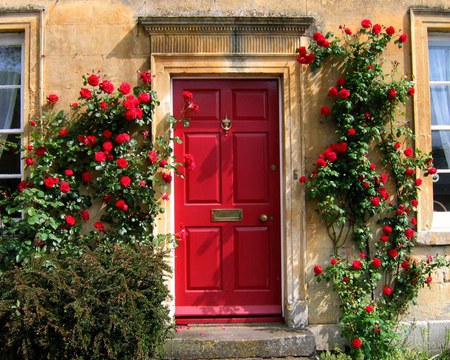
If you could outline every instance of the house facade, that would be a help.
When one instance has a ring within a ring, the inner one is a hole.
[[[100,70],[114,83],[137,82],[137,71],[151,70],[161,106],[156,110],[153,131],[158,134],[165,130],[164,116],[180,110],[182,92],[191,91],[201,111],[192,115],[190,128],[176,130],[185,143],[174,151],[178,154],[193,153],[197,167],[190,177],[175,180],[164,215],[159,222],[159,231],[173,233],[185,228],[190,234],[173,252],[172,263],[175,276],[169,284],[174,300],[169,304],[178,323],[256,322],[279,321],[293,328],[307,328],[315,332],[318,348],[330,347],[335,341],[339,306],[331,291],[315,281],[312,270],[315,264],[327,262],[333,247],[298,178],[311,170],[317,155],[335,139],[332,125],[322,122],[318,109],[326,100],[326,93],[339,76],[339,70],[313,71],[295,62],[295,49],[307,44],[315,31],[339,31],[339,25],[357,29],[364,18],[409,33],[409,40],[402,49],[388,48],[386,65],[395,60],[400,62],[398,69],[416,82],[416,95],[403,116],[413,124],[418,148],[435,153],[438,175],[424,181],[418,217],[417,255],[435,254],[450,255],[450,201],[449,197],[450,155],[450,0],[437,0],[400,2],[343,0],[302,1],[209,1],[199,2],[104,0],[3,0],[0,15],[0,80],[0,134],[18,143],[29,132],[29,120],[38,115],[49,94],[58,93],[60,106],[66,108],[78,98],[82,75]],[[424,288],[406,320],[416,323],[415,340],[422,341],[422,329],[436,346],[450,324],[450,274],[448,270],[435,273],[431,291]],[[0,184],[13,187],[22,178],[23,168],[20,158],[5,154],[0,160]]]

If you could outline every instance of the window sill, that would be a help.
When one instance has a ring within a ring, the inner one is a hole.
[[[450,228],[438,228],[433,230],[423,231],[419,231],[417,234],[417,238],[416,243],[422,245],[435,246],[450,245]]]

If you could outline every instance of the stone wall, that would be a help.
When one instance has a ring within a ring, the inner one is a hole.
[[[94,71],[104,72],[112,82],[128,81],[134,84],[137,80],[136,71],[150,69],[150,38],[143,26],[139,25],[138,18],[154,16],[230,16],[311,17],[314,21],[306,34],[310,35],[315,31],[338,31],[339,25],[344,24],[350,28],[358,27],[362,18],[368,18],[377,23],[391,25],[408,33],[411,31],[409,13],[410,6],[450,9],[450,0],[423,0],[397,1],[375,0],[371,1],[353,0],[197,0],[176,1],[172,0],[0,0],[0,21],[7,19],[11,13],[30,12],[40,14],[42,21],[40,25],[43,47],[39,49],[43,57],[38,70],[41,83],[41,102],[48,93],[57,92],[60,97],[60,106],[66,107],[78,98],[82,75]],[[313,210],[313,204],[306,203],[305,230],[300,236],[305,237],[305,262],[298,262],[302,268],[297,274],[304,279],[298,283],[305,288],[301,299],[307,301],[309,309],[309,324],[314,325],[334,324],[338,317],[338,305],[330,291],[315,282],[311,270],[314,264],[327,262],[331,245]],[[304,157],[299,168],[309,170],[317,155],[334,139],[333,129],[320,121],[317,109],[326,101],[326,92],[340,74],[336,69],[319,72],[309,72],[299,81],[302,88],[302,117]],[[432,290],[424,290],[420,293],[419,304],[411,309],[410,320],[439,322],[439,326],[450,321],[450,273],[443,271],[435,275]],[[410,41],[401,51],[393,47],[387,54],[387,64],[394,59],[400,61],[399,71],[411,76],[412,70]],[[436,253],[450,255],[450,246],[424,246],[417,249],[420,254]],[[406,112],[406,117],[413,117],[412,105]],[[31,35],[39,37],[40,32],[36,29]],[[292,61],[295,62],[295,49],[292,48]],[[295,190],[297,197],[302,194]],[[450,245],[450,232],[447,240]]]

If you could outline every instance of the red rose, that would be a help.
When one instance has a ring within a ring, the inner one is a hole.
[[[51,94],[47,96],[47,101],[51,104],[55,104],[59,99],[57,95],[55,94]]]
[[[307,177],[303,175],[303,176],[300,177],[298,181],[300,182],[298,183],[306,183],[307,181]]]
[[[152,79],[151,75],[149,71],[144,71],[146,72],[141,72],[140,74],[140,78],[145,84],[146,82],[146,84],[151,82],[152,80]]]
[[[381,260],[380,259],[375,257],[376,258],[373,258],[371,265],[374,268],[379,268],[382,264]]]
[[[131,89],[131,85],[130,84],[126,82],[122,82],[122,83],[119,88],[119,90],[122,94],[126,95],[130,93]]]
[[[395,150],[396,149],[399,149],[401,146],[402,145],[398,142],[397,141],[394,145]]]
[[[370,165],[370,169],[373,170],[377,169],[376,168],[376,164],[372,163]]]
[[[83,172],[85,173],[82,173],[82,182],[87,183],[88,183],[92,181],[92,177],[91,173],[87,172]]]
[[[100,104],[100,109],[103,109],[101,110],[108,108],[108,104],[104,101],[103,100]]]
[[[334,162],[337,158],[337,154],[333,151],[326,149],[329,151],[325,151],[324,154],[325,157],[327,161]]]
[[[333,258],[330,260],[330,264],[333,265],[334,265],[338,262],[337,259]]]
[[[68,182],[62,181],[60,185],[60,189],[62,193],[67,193],[71,190],[70,185]]]
[[[320,158],[319,158],[316,163],[316,166],[320,168],[320,167],[324,167],[328,164],[327,163],[324,159]]]
[[[166,183],[171,183],[172,181],[172,175],[170,173],[164,172],[162,175],[163,179],[165,182]]]
[[[352,347],[356,349],[361,347],[362,345],[362,340],[358,338],[356,338],[352,340]]]
[[[410,157],[413,155],[413,150],[410,148],[406,148],[403,152],[405,156]]]
[[[333,87],[329,89],[328,95],[331,97],[337,97],[339,93],[338,89],[334,87]]]
[[[329,107],[325,105],[320,108],[320,112],[322,116],[329,116],[331,113],[331,111]]]
[[[393,289],[389,286],[385,286],[383,289],[383,293],[388,296],[389,296],[393,293]]]
[[[305,46],[301,46],[298,50],[299,55],[301,56],[305,56],[307,55],[307,51]]]
[[[382,27],[381,29],[381,25],[377,24],[375,24],[372,29],[372,32],[377,35],[377,34],[381,33]]]
[[[63,137],[67,135],[68,134],[68,130],[66,128],[62,128],[59,133],[59,136]]]
[[[69,169],[66,169],[65,171],[65,175],[68,176],[73,176],[74,174],[73,170]]]
[[[417,207],[419,203],[417,199],[413,199],[411,202],[411,204],[413,207]]]
[[[390,36],[392,36],[395,32],[395,31],[394,27],[390,26],[386,28],[386,33]]]
[[[52,188],[59,182],[59,178],[55,177],[57,178],[52,177],[48,177],[44,179],[44,184],[46,188]]]
[[[405,230],[405,235],[407,239],[411,239],[414,235],[415,231],[413,229],[409,228]]]
[[[168,161],[166,159],[162,159],[159,163],[160,168],[161,167],[166,167],[164,166],[168,165]]]
[[[151,97],[149,93],[143,92],[138,95],[139,102],[140,101],[144,103],[148,103],[146,102],[150,101]]]
[[[114,92],[114,88],[113,84],[109,81],[107,80],[103,80],[100,84],[100,89],[105,92],[105,93],[110,94]]]
[[[412,97],[413,95],[414,97],[415,91],[414,87],[411,87],[408,91],[408,92],[407,94]]]
[[[46,150],[44,147],[40,147],[35,150],[36,155],[41,156],[43,156],[45,154]]]
[[[363,19],[361,22],[361,26],[364,28],[370,28],[370,27],[372,24],[370,20],[368,19]]]
[[[28,157],[27,159],[26,157],[25,163],[26,161],[26,165],[30,166],[34,164],[34,160],[32,158]]]
[[[350,91],[346,89],[341,89],[339,93],[339,97],[343,99],[345,99],[349,97],[350,95]]]
[[[96,86],[99,84],[99,77],[97,75],[93,74],[91,74],[88,78],[87,80],[88,84],[95,87]]]
[[[90,215],[88,211],[86,210],[82,210],[81,212],[81,216],[84,221],[88,221],[90,217]]]
[[[414,174],[414,169],[409,168],[405,170],[405,175],[410,176]]]
[[[31,126],[35,127],[37,125],[36,121],[32,120],[31,119],[30,124]]]
[[[415,180],[415,185],[418,187],[422,185],[422,179],[418,178]]]
[[[85,88],[83,88],[80,90],[80,94],[81,98],[86,99],[90,99],[92,96],[92,94],[90,90]]]
[[[352,265],[352,269],[356,270],[360,270],[362,267],[362,262],[358,260],[354,260],[356,261],[353,261]]]
[[[410,267],[410,263],[408,259],[406,260],[404,260],[401,265],[401,266],[404,270],[408,270]]]
[[[388,99],[394,99],[397,95],[397,93],[395,89],[394,88],[390,88],[387,93]]]
[[[155,163],[157,161],[158,155],[155,151],[149,151],[147,154],[147,160],[152,163]]]
[[[337,152],[342,153],[346,152],[348,148],[348,144],[345,142],[342,142],[335,144],[333,147]]]
[[[130,141],[131,138],[130,137],[127,133],[121,133],[116,136],[115,141],[117,144],[121,144]]]
[[[346,79],[342,77],[341,77],[337,79],[337,84],[339,87],[343,87],[345,85],[346,81]]]
[[[128,205],[126,204],[124,200],[118,200],[116,203],[116,208],[120,210],[126,211],[128,209]]]
[[[101,222],[95,222],[94,225],[95,228],[101,232],[105,233],[103,232],[105,232],[105,228],[103,223]]]
[[[126,168],[128,164],[127,160],[124,158],[120,158],[116,160],[116,163],[118,167],[124,169],[122,168]]]
[[[94,157],[95,161],[100,162],[102,162],[106,160],[106,155],[103,151],[99,151],[95,153]]]
[[[349,130],[348,128],[347,134],[350,136],[354,136],[356,134],[356,130],[352,128],[350,128]]]
[[[352,31],[348,28],[345,28],[344,31],[346,34],[351,36],[352,35]]]
[[[391,226],[385,225],[387,226],[383,226],[382,230],[384,234],[388,235],[392,233],[392,229],[393,230]]]
[[[376,196],[375,198],[374,196],[371,200],[371,203],[372,205],[377,207],[378,205],[379,207],[381,200],[380,202],[380,198]]]
[[[126,176],[124,176],[120,178],[120,183],[123,187],[127,187],[131,184],[131,180],[130,177]]]
[[[193,94],[189,91],[184,91],[182,94],[183,97],[185,101],[192,100],[193,98]]]
[[[408,35],[404,33],[405,34],[400,35],[399,39],[397,40],[401,43],[403,43],[407,42],[408,36]]]
[[[387,235],[382,235],[380,238],[381,241],[384,242],[388,242],[389,240],[389,236]]]
[[[106,140],[107,139],[111,138],[112,134],[113,133],[109,130],[105,130],[104,132],[103,130],[103,136]]]
[[[79,104],[77,103],[73,103],[69,106],[74,110],[77,109],[79,106]]]
[[[349,282],[349,278],[346,276],[343,277],[343,282],[348,283]]]
[[[392,258],[396,258],[398,255],[398,251],[395,249],[391,249],[390,251],[389,249],[388,255]]]
[[[425,281],[426,284],[430,284],[432,281],[432,277],[430,276],[429,275]]]
[[[318,265],[315,265],[313,270],[315,275],[317,275],[321,274],[323,270],[322,266]]]
[[[374,307],[371,305],[367,305],[366,308],[365,308],[368,313],[370,313],[374,311]]]
[[[139,99],[132,95],[129,95],[124,102],[123,105],[126,109],[131,110],[137,107],[140,103]]]
[[[303,57],[301,56],[296,59],[297,61],[298,62],[302,64],[308,64],[312,63],[315,59],[315,55],[314,53],[310,53],[310,54],[303,56]]]
[[[65,217],[65,221],[67,225],[72,226],[76,225],[75,224],[75,219],[74,217],[70,215],[66,215]]]
[[[417,220],[414,216],[412,219],[411,217],[411,222],[413,225],[417,225]]]

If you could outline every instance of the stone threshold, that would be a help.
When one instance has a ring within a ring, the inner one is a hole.
[[[315,353],[316,347],[314,334],[306,329],[292,329],[283,324],[238,324],[234,325],[228,324],[216,324],[212,325],[178,326],[173,333],[173,337],[166,341],[166,359],[182,359],[186,360],[201,359],[255,359],[262,358],[275,359],[279,358],[298,359],[311,359]]]

